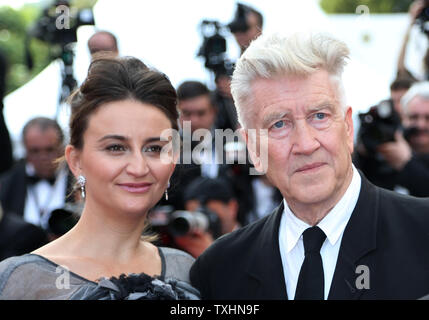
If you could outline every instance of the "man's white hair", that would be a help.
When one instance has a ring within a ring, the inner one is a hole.
[[[331,75],[338,90],[339,98],[344,111],[346,106],[344,89],[341,79],[344,67],[349,56],[349,49],[344,43],[327,34],[321,33],[296,33],[288,36],[278,34],[262,35],[252,42],[237,62],[232,78],[231,89],[237,111],[239,121],[242,127],[246,128],[253,113],[249,109],[252,97],[251,86],[253,81],[259,78],[269,79],[281,76],[307,76],[321,69],[325,70]]]
[[[425,100],[429,100],[429,81],[423,81],[413,84],[401,99],[401,103],[403,114],[407,114],[408,110],[408,106],[411,100],[416,97],[418,96]]]

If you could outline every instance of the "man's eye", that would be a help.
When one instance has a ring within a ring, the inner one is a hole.
[[[316,120],[322,120],[326,118],[326,114],[324,113],[318,112],[320,113],[317,113],[314,115]]]
[[[285,124],[283,120],[279,121],[278,120],[275,124],[274,122],[273,128],[278,129],[282,128],[286,125]]]

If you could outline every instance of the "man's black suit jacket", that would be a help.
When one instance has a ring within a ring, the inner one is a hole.
[[[27,179],[25,167],[25,161],[20,161],[15,166],[0,177],[0,202],[5,212],[10,212],[22,217],[24,215],[25,201],[27,193]],[[73,202],[73,197],[68,195],[71,195],[73,178],[70,172],[67,179],[67,187],[65,191],[66,202]]]
[[[28,253],[48,243],[49,242],[47,233],[41,228],[25,221],[23,218],[11,213],[5,213],[3,217],[0,220],[0,261],[9,257],[16,256]]]
[[[328,299],[418,299],[429,293],[429,198],[415,198],[398,194],[372,185],[362,174],[362,184],[358,201],[344,232]],[[280,219],[283,212],[283,203],[271,214],[252,224],[220,238],[196,260],[190,271],[191,283],[200,290],[203,299],[287,299],[287,295],[278,239]],[[357,266],[367,266],[369,273],[369,289],[361,288],[356,282],[363,273]]]

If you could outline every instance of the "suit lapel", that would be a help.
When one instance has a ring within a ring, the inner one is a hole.
[[[27,185],[26,172],[25,163],[26,162],[22,161],[18,170],[18,175],[17,173],[16,181],[14,181],[12,189],[14,190],[12,195],[15,202],[14,208],[16,208],[16,213],[21,216],[23,217],[24,215],[25,205],[27,194]]]
[[[246,272],[248,276],[251,280],[256,282],[255,289],[257,291],[251,294],[257,299],[287,299],[287,294],[282,263],[280,254],[278,238],[280,219],[284,210],[283,203],[268,217],[263,226],[260,235],[252,252],[253,259],[250,259]]]
[[[362,273],[357,270],[358,265],[366,266],[370,270],[374,270],[374,266],[371,261],[371,257],[366,254],[376,249],[376,227],[378,215],[378,189],[367,181],[365,177],[361,174],[362,182],[360,193],[357,203],[344,232],[339,253],[335,271],[329,294],[328,299],[358,299],[365,289],[358,289],[356,285],[356,279]]]

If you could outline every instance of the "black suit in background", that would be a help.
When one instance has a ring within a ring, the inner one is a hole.
[[[0,202],[5,212],[15,213],[19,216],[23,217],[24,215],[25,201],[27,193],[27,177],[25,167],[26,166],[25,161],[19,161],[12,169],[5,173],[0,178]],[[67,181],[67,189],[65,192],[66,202],[73,202],[73,197],[67,195],[71,195],[73,179],[71,173],[69,173]]]
[[[353,161],[356,167],[362,171],[369,180],[377,186],[391,190],[393,190],[398,186],[404,187],[408,190],[410,195],[417,197],[429,197],[429,154],[414,154],[411,158],[400,171],[394,169],[384,160],[380,158],[378,154],[370,156],[362,156],[359,152],[355,152],[353,156]]]
[[[1,152],[0,161],[0,174],[8,170],[12,167],[13,163],[13,153],[11,141],[9,132],[4,119],[3,110],[4,106],[3,101],[4,96],[6,87],[6,82],[7,64],[5,56],[0,51],[0,148]]]
[[[0,261],[9,257],[22,255],[23,254],[29,253],[48,243],[48,237],[45,231],[39,227],[25,221],[20,217],[12,213],[5,213],[0,222]]]
[[[344,232],[328,299],[418,299],[429,293],[429,199],[420,199],[402,195],[374,186],[362,175],[362,184],[358,201]],[[283,212],[283,204],[271,214],[252,224],[220,238],[199,257],[191,268],[190,275],[192,284],[201,291],[203,299],[287,299],[287,295],[278,239],[280,219]],[[368,266],[370,273],[369,289],[357,289],[355,283],[359,275],[356,271],[358,265]]]

